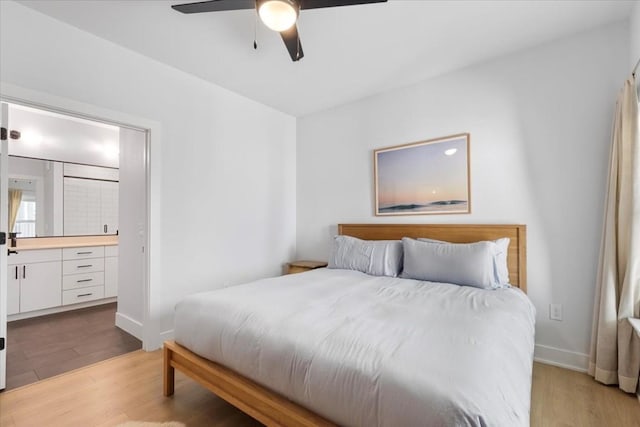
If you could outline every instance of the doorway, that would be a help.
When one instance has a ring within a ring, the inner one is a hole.
[[[3,203],[8,205],[7,217],[1,221],[11,234],[6,258],[0,257],[0,284],[6,278],[5,292],[0,292],[0,333],[6,318],[6,349],[0,353],[7,369],[5,374],[0,358],[0,388],[12,388],[142,347],[146,303],[147,233],[147,164],[148,130],[11,100],[2,104],[8,111],[7,129],[16,137],[7,140],[0,169],[0,179],[6,183]]]

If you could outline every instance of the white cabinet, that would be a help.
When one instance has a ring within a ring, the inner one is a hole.
[[[93,246],[91,247],[67,248],[63,248],[63,259],[66,260],[82,259],[103,257],[105,253],[105,246]]]
[[[119,183],[110,181],[101,181],[101,214],[102,230],[103,234],[115,234],[118,230],[119,206],[118,208],[119,194]]]
[[[89,273],[98,272],[104,272],[104,258],[96,258],[73,260],[64,260],[62,270],[64,275],[75,274]]]
[[[71,248],[63,250],[62,272],[63,278],[62,305],[69,305],[104,298],[104,270],[105,264],[104,251],[104,247],[86,247],[82,248]]]
[[[118,290],[118,260],[119,252],[117,244],[116,246],[105,246],[105,297],[113,297],[117,296]]]
[[[25,312],[43,309],[61,305],[61,265],[59,261],[47,262],[21,265],[20,278],[20,312]]]
[[[118,278],[118,246],[95,246],[87,247],[55,249],[19,250],[19,254],[12,254],[8,259],[8,315],[12,315],[113,297],[117,296]],[[26,317],[40,316],[38,312]]]
[[[62,275],[61,252],[60,248],[51,250],[22,251],[18,254],[12,254],[8,260],[8,274],[9,296],[8,301],[9,307],[8,314],[15,314],[19,312],[26,312],[59,306],[62,301],[61,279]]]
[[[105,297],[104,292],[104,286],[94,286],[90,287],[86,287],[77,289],[63,291],[63,296],[62,305],[69,305],[74,304],[101,299]]]
[[[118,182],[82,178],[64,177],[64,236],[83,235],[116,234],[118,229]]]
[[[63,223],[63,231],[65,236],[80,235],[102,234],[100,228],[101,224],[100,199],[100,181],[94,180],[65,177],[63,191],[64,196]]]
[[[20,290],[19,269],[19,265],[9,265],[8,268],[9,275],[8,280],[8,286],[7,293],[8,297],[7,308],[8,309],[7,314],[10,315],[15,314],[20,312]]]
[[[97,286],[104,285],[104,272],[91,272],[93,273],[88,273],[69,275],[63,275],[63,284],[62,286],[63,290],[67,290],[72,289],[90,286]]]
[[[113,297],[117,296],[118,288],[118,257],[106,257],[105,260],[104,283],[105,297]]]

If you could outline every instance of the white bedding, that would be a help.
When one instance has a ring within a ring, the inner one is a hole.
[[[348,426],[528,426],[534,341],[534,308],[525,294],[516,289],[488,290],[389,277],[373,277],[356,271],[320,269],[309,272],[284,276],[190,296],[176,306],[175,340],[201,356],[222,364],[340,425]]]

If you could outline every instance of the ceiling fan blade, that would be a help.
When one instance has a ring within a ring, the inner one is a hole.
[[[300,0],[300,9],[311,9],[332,7],[345,6],[361,5],[365,4],[380,3],[387,2],[387,0]]]
[[[180,4],[170,6],[175,10],[186,14],[208,12],[224,11],[250,9],[255,9],[256,5],[255,0],[210,0],[200,2]]]
[[[291,28],[280,33],[293,62],[303,59],[304,55],[298,33],[297,25],[291,26]]]

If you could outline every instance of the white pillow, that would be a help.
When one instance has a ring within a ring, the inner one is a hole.
[[[494,265],[496,280],[500,285],[508,285],[510,280],[509,275],[507,260],[508,249],[510,242],[510,238],[505,237],[490,242],[496,244],[497,248],[496,254],[494,258]],[[454,243],[433,239],[423,238],[419,238],[416,240],[426,242],[450,244],[456,244]]]
[[[375,276],[384,276],[397,277],[400,273],[402,266],[403,245],[401,241],[367,241],[348,236],[335,236],[333,242],[328,264],[328,268],[333,269],[344,269],[360,271]]]
[[[406,278],[476,287],[486,289],[494,289],[501,286],[496,279],[494,264],[494,259],[497,253],[497,244],[488,241],[465,244],[459,244],[439,243],[403,238],[404,258],[404,270],[401,277]]]

